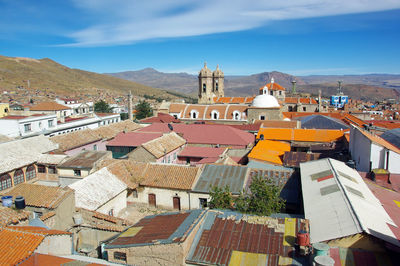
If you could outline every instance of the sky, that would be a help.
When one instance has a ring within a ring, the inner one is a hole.
[[[204,61],[213,70],[218,63],[226,75],[246,75],[269,71],[279,71],[295,75],[322,75],[384,73],[400,74],[400,0],[290,0],[202,0],[65,0],[61,1],[47,0],[0,0],[0,55],[16,57],[50,58],[66,66],[101,73],[108,73],[140,69],[151,67],[163,72],[184,72],[195,74],[203,67]]]

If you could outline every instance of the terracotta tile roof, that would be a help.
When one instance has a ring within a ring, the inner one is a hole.
[[[77,169],[92,169],[98,161],[108,157],[111,157],[111,152],[107,151],[99,151],[85,150],[69,158],[59,165],[58,164],[58,168]]]
[[[374,135],[367,131],[362,129],[358,129],[361,133],[371,141],[390,150],[400,154],[400,149],[395,146],[384,139],[376,135]]]
[[[267,90],[277,91],[281,90],[285,91],[286,89],[282,86],[277,83],[269,83],[259,88],[259,91],[261,91],[266,87],[269,89]]]
[[[294,104],[298,103],[305,104],[318,104],[316,100],[314,98],[296,97],[285,97],[284,103],[285,102],[287,104]]]
[[[253,102],[254,97],[214,97],[213,99],[214,103],[222,103],[227,104],[231,103],[238,104],[249,104]]]
[[[172,113],[179,113],[183,112],[187,105],[187,104],[171,103],[171,104],[169,108],[169,112]]]
[[[53,187],[41,185],[27,183],[23,183],[18,185],[3,195],[14,196],[12,197],[20,196],[24,196],[25,200],[27,206],[42,207],[50,209],[54,209],[66,198],[70,195],[73,194],[73,190],[67,188]]]
[[[8,226],[7,229],[9,229],[21,232],[31,233],[40,234],[45,236],[50,235],[70,235],[73,233],[60,230],[51,229],[47,229],[43,227],[31,226]]]
[[[120,218],[103,214],[95,211],[91,211],[83,208],[76,208],[77,212],[78,212],[82,215],[83,221],[82,226],[107,231],[117,232],[121,232],[125,230],[129,226],[133,224],[133,223],[127,220]]]
[[[17,224],[21,221],[23,221],[29,219],[30,213],[30,212],[23,210],[15,210],[11,208],[0,206],[0,226],[4,226],[13,224]]]
[[[163,188],[177,189],[184,190],[190,190],[194,182],[200,171],[200,168],[196,167],[182,166],[173,165],[149,164],[144,172],[143,181],[140,182],[140,185],[145,186]]]
[[[227,110],[225,119],[233,120],[234,119],[233,114],[234,111],[237,111],[241,113],[241,120],[245,120],[246,119],[246,115],[245,113],[248,107],[249,106],[243,105],[228,105],[228,110]]]
[[[206,108],[205,113],[204,119],[212,119],[212,113],[213,111],[217,111],[219,114],[219,119],[224,119],[225,113],[228,106],[229,105],[211,105]],[[201,116],[200,118],[202,118]]]
[[[77,131],[66,134],[54,136],[50,138],[51,141],[59,145],[59,150],[63,151],[67,151],[84,145],[98,141],[100,141],[102,138],[90,129],[86,129],[86,130]]]
[[[285,143],[277,141],[264,140],[260,140],[248,155],[248,158],[263,161],[265,161],[276,164],[281,165],[283,164],[283,155],[288,151],[291,149],[290,144]]]
[[[187,107],[183,118],[191,118],[190,115],[191,111],[197,111],[198,113],[198,118],[202,119],[204,117],[204,113],[208,105],[188,105]]]
[[[228,148],[225,148],[203,147],[187,146],[178,154],[178,157],[189,157],[200,158],[213,157],[219,159],[219,156],[224,153],[227,149]]]
[[[31,111],[54,111],[67,110],[71,109],[69,107],[59,104],[55,102],[43,102],[41,103],[40,103],[31,107],[30,108]]]
[[[124,160],[110,159],[103,161],[103,165],[107,167],[109,171],[122,181],[131,189],[135,189],[138,187],[139,183],[143,178],[143,175],[147,168],[147,164],[143,163],[136,162],[129,160]]]
[[[311,129],[305,129],[267,128],[263,128],[258,131],[257,138],[260,138],[260,134],[264,135],[264,139],[271,140],[293,141],[314,142],[328,142],[337,141],[344,136],[344,131],[340,130]]]
[[[75,260],[51,255],[37,253],[35,253],[27,259],[20,263],[19,265],[27,266],[44,265],[68,265],[69,262],[73,262]]]
[[[184,145],[185,145],[186,141],[186,140],[178,135],[174,132],[171,132],[160,137],[149,141],[143,144],[142,143],[142,147],[152,154],[157,159],[175,150]]]
[[[139,121],[142,123],[180,123],[180,120],[168,114],[162,113],[158,113],[157,116],[152,116],[154,117],[146,118]]]
[[[125,133],[124,132],[117,134],[117,136],[113,139],[107,143],[107,146],[118,146],[133,147],[137,147],[149,141],[157,138],[162,136],[162,133],[148,132],[129,132]]]
[[[40,217],[40,220],[44,221],[56,215],[56,212],[54,211],[50,211],[46,213]]]
[[[116,136],[118,133],[123,132],[131,132],[144,127],[139,124],[133,122],[133,121],[126,120],[121,122],[111,124],[106,126],[102,126],[93,130],[94,132],[104,139],[110,139]]]

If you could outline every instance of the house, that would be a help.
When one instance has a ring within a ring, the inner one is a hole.
[[[347,166],[342,162],[329,158],[318,160],[300,164],[301,180],[305,218],[310,221],[310,243],[325,242],[332,246],[347,247],[371,250],[385,250],[388,245],[384,243],[398,247],[400,246],[398,225],[391,217],[382,205],[378,198],[374,195],[357,171]]]
[[[369,172],[373,169],[379,168],[380,169],[385,169],[391,173],[398,174],[400,173],[400,149],[395,146],[384,139],[367,131],[357,127],[353,126],[350,133],[350,139],[349,150],[354,161],[357,171]]]
[[[75,205],[79,208],[83,208],[112,216],[117,216],[122,209],[126,208],[127,202],[127,186],[110,172],[109,172],[107,168],[103,168],[68,186],[75,191]]]
[[[68,232],[56,230],[49,230],[41,227],[29,226],[9,226],[0,228],[0,244],[2,248],[0,251],[0,263],[4,265],[16,265],[23,262],[30,257],[36,252],[43,254],[60,255],[71,255],[73,249],[72,234]]]
[[[200,169],[196,167],[192,167],[179,165],[151,164],[147,164],[145,170],[140,174],[142,175],[138,190],[137,197],[132,199],[132,202],[144,204],[154,207],[159,207],[169,209],[183,210],[197,208],[198,204],[192,202],[191,189],[197,178],[200,173]]]
[[[112,157],[117,159],[120,158],[124,158],[128,156],[126,155],[143,144],[151,140],[161,137],[164,134],[155,132],[139,132],[139,130],[135,132],[122,132],[116,135],[115,138],[107,142],[106,146],[107,150],[112,152]]]
[[[41,114],[30,115],[32,116],[14,115],[10,115],[0,118],[0,134],[13,138],[18,137],[28,137],[36,135],[43,134],[57,127],[57,119],[56,115],[52,114],[45,115]]]
[[[308,221],[304,219],[292,218],[278,218],[259,216],[253,216],[230,211],[209,210],[200,224],[200,227],[196,233],[185,261],[187,265],[308,265],[306,257],[299,256],[295,249],[295,241],[298,231],[303,230],[308,231]]]
[[[187,146],[182,150],[178,153],[177,158],[178,158],[177,163],[180,164],[201,165],[205,163],[210,163],[218,161],[222,156],[226,154],[228,149],[226,148],[207,147],[203,147]]]
[[[59,184],[59,179],[57,167],[63,162],[68,159],[68,155],[56,154],[40,154],[36,162],[38,180],[35,183],[40,184],[54,186],[58,186]]]
[[[88,114],[93,113],[94,109],[94,105],[93,102],[81,103],[79,103],[79,101],[75,99],[69,98],[56,98],[56,103],[67,106],[68,107],[71,109],[70,115],[75,115],[73,116],[80,115],[84,115]]]
[[[8,115],[9,115],[10,110],[9,103],[0,103],[0,118],[4,117]]]
[[[178,154],[183,148],[187,141],[174,132],[170,132],[160,137],[153,139],[142,144],[128,154],[128,158],[135,161],[142,162],[147,162],[170,163],[176,163]]]
[[[210,199],[210,189],[214,186],[221,188],[228,187],[233,196],[238,196],[243,190],[248,178],[250,169],[245,166],[219,165],[214,165],[210,164],[203,166],[199,177],[193,187],[190,194],[190,200],[192,208],[202,208],[206,207]]]
[[[133,265],[147,265],[151,264],[168,265],[185,265],[185,259],[193,240],[205,211],[201,210],[192,210],[178,213],[168,213],[145,217],[133,226],[124,231],[106,242],[104,247],[107,253],[109,261],[117,263]]]
[[[50,227],[55,229],[64,230],[73,224],[72,217],[75,210],[75,199],[73,190],[66,188],[54,187],[35,184],[22,183],[7,192],[2,194],[2,196],[11,196],[14,198],[18,196],[24,197],[26,206],[26,210],[34,212],[34,218],[45,216],[43,219],[53,217],[51,220],[53,224],[46,224]]]
[[[46,137],[41,135],[29,138],[1,143],[0,146],[1,153],[0,154],[0,191],[4,191],[22,183],[35,181],[37,176],[37,168],[35,164],[40,156],[44,153],[52,151],[58,148],[58,145],[53,143]]]
[[[71,115],[71,113],[70,108],[64,105],[54,102],[43,102],[29,108],[30,113],[35,114],[52,114],[56,115],[57,119],[61,119],[61,120]]]
[[[80,180],[84,178],[92,173],[97,170],[97,165],[99,165],[102,160],[111,158],[111,153],[106,151],[92,151],[86,150],[66,160],[57,166],[59,177],[59,182],[62,187],[64,187]]]
[[[166,133],[173,131],[186,139],[188,146],[217,147],[215,146],[239,149],[247,149],[253,146],[255,138],[253,134],[232,127],[227,125],[192,124],[176,124],[172,125],[172,131],[168,125],[169,124],[161,123],[154,123],[146,127],[139,129],[138,132],[155,132]]]

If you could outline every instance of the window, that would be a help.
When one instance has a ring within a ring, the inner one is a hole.
[[[265,120],[265,116],[264,115],[260,115],[260,120]]]
[[[74,176],[81,176],[81,170],[78,169],[74,169]]]
[[[48,166],[48,173],[51,174],[57,174],[57,171],[55,166]]]
[[[236,120],[240,120],[241,119],[241,115],[239,111],[237,111],[237,110],[233,112],[233,119]]]
[[[282,95],[282,91],[279,91],[279,95]]]
[[[32,179],[36,177],[36,171],[35,166],[31,165],[27,167],[26,172],[26,179],[27,181]]]
[[[215,86],[215,90],[218,91],[218,87],[219,83],[218,85],[218,80],[216,80]]]
[[[24,174],[22,169],[18,169],[14,172],[14,176],[13,180],[14,182],[14,186],[16,185],[24,182]]]
[[[198,114],[200,114],[195,110],[191,110],[190,113],[190,117],[193,119],[197,119],[198,118]]]
[[[4,174],[0,176],[0,190],[4,190],[11,187],[12,186],[11,177],[9,174]]]
[[[53,120],[48,120],[48,127],[53,127]]]
[[[203,208],[207,207],[207,199],[205,198],[199,198],[199,204],[200,202],[199,206],[200,204],[199,208]]]
[[[115,251],[114,254],[114,259],[124,261],[126,262],[127,261],[126,254],[125,252],[121,252]]]
[[[31,124],[24,124],[24,131],[26,132],[30,132],[31,130]]]
[[[303,111],[305,112],[306,111],[306,107],[303,107]]]
[[[40,130],[42,127],[42,122],[40,122],[38,123]]]
[[[113,216],[114,212],[114,211],[112,208],[108,213],[109,216]]]
[[[270,95],[273,95],[273,91],[269,91]]]
[[[96,143],[93,147],[93,151],[94,149],[96,152],[97,148],[97,146]]]
[[[177,158],[177,153],[174,153],[174,160],[178,159]]]
[[[215,120],[219,119],[219,112],[215,110],[214,109],[211,113],[211,118]]]
[[[171,160],[170,156],[166,157],[168,158],[168,164],[169,162],[170,164]]]
[[[67,112],[65,110],[63,113],[64,118],[65,117],[67,116]]]
[[[46,173],[46,167],[43,165],[37,165],[38,173]]]
[[[206,85],[207,84],[203,83],[203,92],[206,92]]]

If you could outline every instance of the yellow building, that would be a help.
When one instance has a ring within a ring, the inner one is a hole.
[[[7,103],[0,103],[0,118],[1,118],[8,115],[9,113],[9,104]]]

